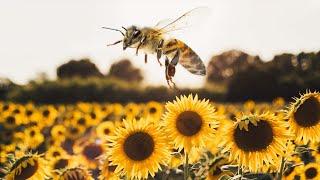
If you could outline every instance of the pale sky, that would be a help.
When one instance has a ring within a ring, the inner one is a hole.
[[[47,72],[51,78],[55,78],[55,71],[57,66],[71,59],[77,59],[89,56],[102,72],[106,73],[113,62],[124,57],[132,59],[134,65],[144,70],[145,83],[166,85],[163,67],[159,67],[155,57],[149,57],[149,64],[144,64],[144,57],[142,53],[136,57],[134,50],[127,50],[123,52],[122,45],[108,47],[104,46],[121,38],[119,33],[101,29],[102,26],[114,27],[129,26],[133,24],[140,26],[152,26],[162,19],[174,19],[187,11],[199,6],[206,6],[211,9],[211,14],[202,23],[201,28],[183,31],[175,35],[195,50],[207,65],[210,57],[231,49],[239,49],[253,55],[258,55],[265,60],[270,60],[276,54],[284,52],[297,53],[301,51],[320,51],[320,0],[314,0],[193,0],[161,0],[157,1],[149,0],[60,0],[49,1],[43,0],[30,0],[26,1],[10,0],[1,0],[0,5],[0,77],[7,77],[18,83],[24,83],[33,78],[40,72]],[[174,80],[180,86],[200,86],[206,78],[193,75],[179,66]]]

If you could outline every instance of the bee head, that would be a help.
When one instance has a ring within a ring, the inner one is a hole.
[[[140,29],[135,26],[132,26],[128,28],[121,27],[125,30],[125,33],[123,41],[123,50],[127,49],[126,48],[131,46],[139,42],[140,42],[141,38],[142,38],[142,34]]]

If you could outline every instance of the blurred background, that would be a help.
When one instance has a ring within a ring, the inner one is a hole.
[[[153,100],[162,101],[170,99],[175,95],[193,92],[216,101],[244,101],[250,99],[258,101],[269,101],[277,97],[289,98],[307,90],[320,90],[320,24],[318,23],[320,15],[320,2],[316,0],[301,1],[297,0],[268,1],[242,0],[202,0],[186,2],[168,0],[156,1],[139,0],[133,1],[118,0],[114,1],[97,1],[63,0],[51,1],[30,0],[25,2],[13,0],[0,2],[0,100],[7,100],[19,102],[54,103],[72,103],[80,101],[117,102],[141,102]],[[154,26],[158,21],[169,18],[174,19],[193,8],[206,5],[212,12],[203,21],[200,27],[194,27],[171,35],[185,42],[200,56],[207,66],[207,76],[203,77],[192,75],[179,65],[174,80],[180,90],[174,91],[168,88],[165,78],[164,67],[160,67],[155,57],[149,56],[148,64],[145,64],[143,54],[136,56],[134,50],[123,51],[121,45],[109,47],[105,45],[120,39],[119,33],[103,30],[102,26],[117,28],[134,24],[140,26]]]

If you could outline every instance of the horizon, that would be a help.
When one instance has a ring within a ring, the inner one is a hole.
[[[213,56],[232,49],[240,50],[251,55],[257,55],[263,60],[267,61],[272,59],[275,55],[283,53],[316,52],[320,51],[320,26],[316,21],[320,14],[320,2],[312,0],[306,2],[285,0],[280,2],[274,0],[270,1],[258,2],[251,0],[237,1],[205,0],[183,4],[177,1],[171,2],[151,2],[144,0],[139,3],[120,0],[112,3],[96,1],[92,2],[78,1],[58,1],[45,3],[39,0],[33,0],[26,2],[20,2],[20,6],[16,6],[17,1],[4,2],[0,9],[0,19],[3,23],[0,33],[0,54],[4,60],[0,61],[1,72],[0,77],[6,77],[19,84],[27,82],[36,77],[38,73],[44,72],[48,74],[50,78],[55,78],[55,71],[58,66],[72,59],[76,60],[87,57],[91,59],[103,74],[107,73],[109,68],[112,63],[123,58],[131,59],[133,64],[144,72],[144,77],[146,84],[155,85],[167,85],[163,74],[164,69],[158,65],[155,57],[149,56],[148,64],[144,64],[142,52],[136,57],[133,50],[123,52],[121,46],[106,47],[106,43],[111,43],[121,38],[117,33],[101,29],[102,26],[118,27],[136,24],[143,26],[152,26],[158,21],[168,18],[176,18],[189,10],[199,6],[208,6],[212,12],[207,21],[199,29],[187,30],[181,33],[174,35],[185,42],[197,52],[207,65],[209,60]],[[179,66],[174,80],[180,87],[198,87],[204,84],[205,77],[194,76]],[[138,4],[145,4],[139,7]],[[124,2],[128,6],[123,6]]]

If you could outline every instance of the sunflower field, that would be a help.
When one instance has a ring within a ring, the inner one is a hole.
[[[179,96],[167,102],[129,103],[125,104],[115,103],[88,103],[82,102],[66,105],[37,105],[32,103],[22,104],[7,102],[0,102],[0,179],[11,180],[41,180],[45,179],[62,180],[86,180],[97,179],[101,180],[116,179],[157,179],[161,180],[174,179],[209,179],[243,179],[320,179],[320,93],[307,91],[289,102],[280,97],[275,99],[270,103],[260,103],[252,101],[247,101],[243,103],[219,103],[203,99],[196,94],[184,95]]]

